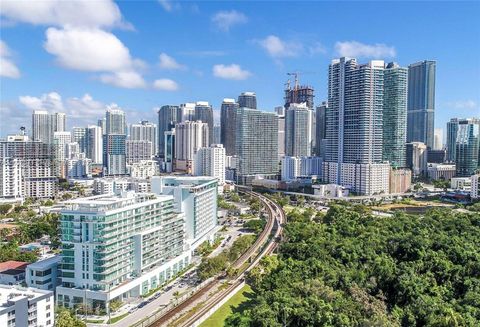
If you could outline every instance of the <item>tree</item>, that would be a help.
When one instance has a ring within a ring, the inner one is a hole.
[[[111,311],[115,312],[116,311],[123,305],[122,301],[118,300],[112,300],[109,305],[110,305],[110,307]]]
[[[55,327],[86,327],[86,324],[74,316],[71,311],[65,308],[61,307],[60,307],[56,309]]]
[[[12,208],[12,205],[10,204],[0,204],[0,214],[3,215],[7,214]]]

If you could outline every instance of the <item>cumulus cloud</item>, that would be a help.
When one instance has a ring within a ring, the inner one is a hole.
[[[170,12],[171,12],[174,10],[178,10],[181,8],[180,4],[175,2],[171,0],[158,0],[159,3],[165,11]]]
[[[85,28],[81,27],[77,28],[69,27],[61,29],[51,27],[47,29],[46,34],[47,41],[43,44],[46,51],[55,56],[59,65],[71,69],[83,71],[108,73],[100,75],[100,80],[105,83],[119,87],[132,88],[145,87],[145,82],[142,76],[138,73],[137,69],[143,65],[141,61],[132,58],[128,48],[113,34],[97,28]]]
[[[248,20],[247,16],[242,13],[235,10],[229,11],[220,11],[216,13],[216,14],[212,16],[211,20],[221,31],[228,32],[232,26],[246,23]]]
[[[154,81],[153,86],[155,89],[165,91],[177,91],[179,88],[178,84],[174,81],[173,80],[164,78],[165,79],[158,79]]]
[[[186,66],[178,63],[174,58],[170,56],[165,53],[161,53],[159,56],[159,67],[166,70],[182,70],[186,69]]]
[[[44,94],[39,97],[29,96],[30,95],[24,96],[20,96],[19,99],[20,103],[23,104],[27,108],[33,110],[46,110],[64,112],[64,107],[63,103],[62,98],[57,92],[49,92],[51,93]]]
[[[20,77],[20,71],[13,61],[11,57],[12,57],[11,51],[7,45],[4,41],[0,40],[0,76],[5,77],[11,78],[15,78],[15,79]]]
[[[276,58],[287,57],[293,57],[298,56],[302,49],[303,49],[303,45],[297,42],[291,41],[284,41],[279,37],[275,35],[268,35],[265,39],[254,41],[257,43],[272,57]]]
[[[244,80],[248,78],[252,75],[249,71],[245,70],[242,69],[240,65],[236,64],[226,65],[220,64],[218,64],[213,66],[213,76],[225,79],[238,80]]]
[[[376,58],[382,58],[386,57],[391,58],[396,56],[396,51],[394,47],[381,43],[371,45],[365,44],[355,41],[346,41],[344,42],[336,42],[335,46],[335,50],[337,54],[341,57]]]
[[[112,0],[101,0],[91,1],[71,0],[67,1],[59,0],[38,1],[24,0],[18,0],[14,1],[2,1],[2,8],[1,15],[10,21],[28,23],[36,25],[73,26],[104,27],[131,27],[129,24],[123,21],[121,13],[117,5]]]

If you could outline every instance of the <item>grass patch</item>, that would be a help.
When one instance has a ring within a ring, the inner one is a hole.
[[[104,320],[90,320],[89,319],[85,320],[86,323],[90,323],[99,324],[104,322]]]
[[[253,293],[249,285],[246,285],[241,289],[212,315],[199,326],[202,327],[220,327],[224,326],[225,319],[234,312],[240,312],[246,309],[252,297]]]
[[[107,323],[109,324],[113,324],[119,321],[129,315],[128,311],[127,313],[125,313],[119,316],[111,318],[112,319],[109,319]]]

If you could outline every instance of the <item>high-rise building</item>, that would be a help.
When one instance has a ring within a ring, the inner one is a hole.
[[[244,92],[240,94],[238,98],[238,103],[239,107],[243,107],[253,109],[257,109],[257,104],[256,93],[254,92]]]
[[[427,147],[424,143],[420,142],[411,142],[406,144],[406,160],[407,166],[412,170],[414,177],[421,176],[425,176],[427,172]]]
[[[326,141],[326,116],[328,108],[328,101],[323,101],[321,105],[316,107],[316,112],[315,117],[316,121],[315,140],[316,147],[315,152],[317,156],[324,157],[325,153]]]
[[[480,198],[480,174],[476,174],[471,176],[471,188],[470,195],[472,199],[476,199]]]
[[[175,128],[174,128],[170,131],[166,131],[164,134],[164,150],[163,167],[162,169],[166,172],[171,172],[173,171],[175,155]]]
[[[74,142],[78,143],[80,148],[80,152],[86,153],[87,143],[87,129],[84,127],[73,127],[72,130],[72,142]]]
[[[151,179],[151,186],[152,192],[157,194],[175,196],[174,208],[176,212],[180,212],[185,215],[184,220],[186,223],[186,239],[187,247],[191,252],[203,242],[207,240],[213,240],[215,232],[218,230],[217,211],[217,206],[218,184],[217,179],[213,177],[197,176],[156,176]]]
[[[165,143],[164,145],[165,132],[170,131],[175,127],[175,124],[183,121],[182,114],[182,108],[178,106],[170,105],[166,105],[159,108],[158,113],[158,126],[157,124],[158,132],[158,153],[159,157],[164,158],[164,149]]]
[[[197,121],[201,121],[208,124],[208,139],[209,145],[213,142],[214,136],[214,128],[213,109],[211,105],[210,106],[208,102],[202,101],[200,101],[195,103],[195,115],[194,120]]]
[[[0,141],[0,163],[1,183],[0,196],[7,197],[20,197],[47,198],[52,198],[56,195],[58,179],[56,176],[56,163],[54,146],[38,141],[30,141],[27,135],[9,135],[6,141]]]
[[[361,194],[388,193],[389,165],[382,162],[383,138],[384,72],[384,61],[375,60],[363,65],[358,64],[356,59],[341,58],[333,60],[329,68],[328,103],[326,130],[326,147],[323,170],[323,177],[324,181],[349,187],[354,192]]]
[[[440,150],[444,149],[443,133],[443,129],[441,128],[435,128],[434,131],[434,150]]]
[[[278,157],[279,159],[283,158],[286,154],[285,144],[286,140],[285,130],[286,126],[285,121],[285,111],[283,111],[283,115],[281,115],[277,113],[278,123]]]
[[[151,160],[153,156],[152,149],[152,142],[145,140],[127,140],[125,144],[126,146],[126,161],[128,165],[142,161],[147,160]]]
[[[158,147],[157,144],[158,140],[157,129],[157,125],[148,121],[142,121],[137,124],[130,124],[130,132],[129,139],[131,140],[146,141],[150,141],[152,145],[152,155],[156,155],[158,151]]]
[[[284,181],[289,181],[294,180],[300,177],[307,177],[322,174],[322,166],[323,162],[322,158],[318,157],[291,157],[287,156],[281,159],[281,179]]]
[[[157,288],[189,264],[191,255],[189,251],[185,251],[185,216],[174,209],[174,200],[173,196],[157,195],[150,193],[124,192],[119,195],[102,195],[72,200],[62,209],[60,220],[62,251],[61,274],[61,285],[56,288],[57,305],[71,307],[75,304],[83,303],[87,310],[98,308],[109,312],[109,303],[116,298],[126,299],[143,295]]]
[[[86,129],[85,140],[85,151],[80,151],[85,153],[87,158],[91,159],[93,164],[103,164],[103,132],[101,127],[93,125],[89,125]]]
[[[46,111],[36,110],[32,114],[32,137],[33,141],[40,141],[49,144],[53,144],[53,136],[54,132],[64,132],[66,124],[66,115],[63,113],[54,113],[50,114]]]
[[[458,124],[456,128],[456,136],[455,143],[450,145],[450,147],[455,147],[456,177],[469,177],[475,174],[479,166],[480,132],[480,119],[476,118],[470,119],[461,119],[457,120]]]
[[[126,140],[126,120],[124,111],[117,108],[108,108],[106,112],[106,129],[103,141],[103,151],[104,153],[103,164],[106,169],[106,175],[126,175],[126,148],[125,144]]]
[[[424,60],[410,65],[408,69],[408,99],[407,142],[424,142],[428,148],[434,148],[434,122],[435,100],[435,85],[436,65],[435,61]]]
[[[106,129],[106,118],[104,117],[100,119],[98,119],[97,124],[97,126],[101,128],[103,133],[105,133]]]
[[[288,82],[284,91],[284,98],[285,102],[284,107],[287,111],[291,104],[298,104],[305,103],[309,109],[313,110],[314,106],[314,90],[311,86],[305,85],[299,85],[296,77],[293,88],[290,85],[290,81]]]
[[[236,123],[235,117],[236,113],[236,110],[239,106],[234,99],[225,98],[222,103],[221,108],[221,115],[220,119],[221,123],[221,129],[220,142],[224,147],[227,155],[231,156],[235,154],[235,145]]]
[[[194,168],[194,161],[195,155],[200,148],[209,146],[209,131],[208,124],[201,121],[186,121],[175,125],[175,168],[178,170],[185,171],[188,173],[192,173]]]
[[[277,106],[276,108],[275,106],[275,113],[279,116],[285,116],[285,107],[281,106]]]
[[[71,133],[69,132],[54,132],[53,141],[53,145],[55,146],[56,158],[56,159],[60,161],[64,161],[67,157],[66,155],[67,145],[72,142],[71,141]]]
[[[248,184],[255,175],[274,176],[278,175],[278,118],[276,114],[271,112],[264,112],[254,109],[240,108],[236,110],[236,154],[238,157],[238,165],[236,174],[237,180],[240,184]]]
[[[217,178],[219,188],[221,193],[223,189],[223,185],[225,184],[225,150],[222,144],[213,144],[209,147],[200,148],[196,153],[194,162],[195,166],[194,173],[197,176],[209,176]]]
[[[213,139],[211,143],[214,144],[221,144],[221,125],[219,124],[214,124],[213,129],[214,129],[213,134]]]
[[[313,127],[314,112],[307,107],[305,103],[299,104],[293,103],[286,109],[285,124],[285,148],[286,156],[311,156],[313,147],[314,130]]]
[[[407,82],[408,70],[395,63],[389,63],[384,71],[384,95],[383,118],[383,160],[388,162],[394,167],[406,167],[406,156],[407,120]]]

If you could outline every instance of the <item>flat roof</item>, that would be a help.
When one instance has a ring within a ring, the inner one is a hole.
[[[61,261],[61,257],[60,255],[56,255],[46,259],[38,261],[28,265],[27,268],[34,269],[39,269],[46,268],[51,265],[57,263]]]

